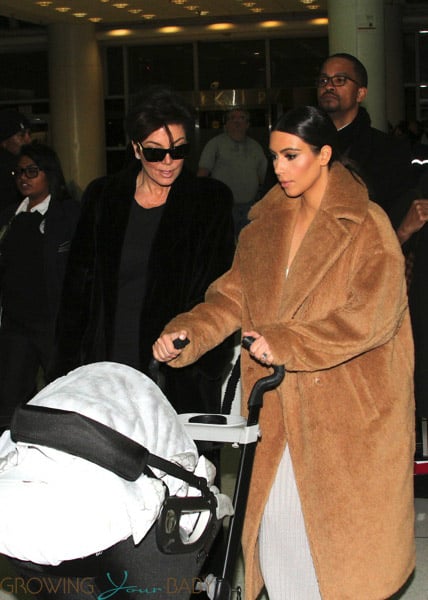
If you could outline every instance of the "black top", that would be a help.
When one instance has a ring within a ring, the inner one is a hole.
[[[125,234],[121,257],[118,281],[118,295],[115,319],[115,327],[112,356],[112,360],[137,368],[139,367],[139,356],[140,318],[143,301],[145,297],[147,284],[148,263],[153,241],[156,234],[165,205],[148,209],[143,208],[135,201],[131,206],[129,219]]]

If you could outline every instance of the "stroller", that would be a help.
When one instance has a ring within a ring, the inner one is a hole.
[[[251,473],[259,433],[258,420],[264,392],[278,386],[284,375],[284,367],[273,367],[273,373],[258,381],[250,395],[248,419],[233,415],[177,415],[154,382],[132,368],[112,363],[97,363],[76,370],[49,385],[26,405],[16,411],[10,430],[0,438],[0,497],[7,524],[0,522],[0,552],[11,561],[29,596],[47,600],[103,600],[109,598],[128,599],[132,593],[149,595],[158,600],[187,600],[194,594],[214,600],[230,600],[235,566],[239,551]],[[233,503],[212,484],[214,474],[202,456],[198,458],[194,440],[239,445],[241,452]],[[201,571],[225,518],[229,517],[221,573],[201,575]],[[91,386],[82,393],[76,392],[84,370],[95,374],[96,399]],[[124,369],[121,384],[111,391],[110,380]],[[35,499],[25,495],[25,487],[37,483]],[[140,405],[141,395],[152,397],[152,408]],[[130,408],[129,394],[138,387],[138,400]],[[117,410],[117,396],[126,403],[126,412]],[[236,364],[229,384],[236,385]],[[102,411],[96,412],[101,388]],[[250,347],[252,340],[246,339],[243,346]],[[24,455],[21,462],[16,457],[16,453]],[[69,487],[62,490],[65,481]]]

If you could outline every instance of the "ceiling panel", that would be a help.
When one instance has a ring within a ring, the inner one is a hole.
[[[124,24],[135,25],[144,21],[164,21],[172,22],[185,19],[193,22],[212,19],[242,19],[249,18],[256,19],[290,17],[316,17],[326,13],[328,0],[256,0],[249,2],[242,0],[186,0],[181,4],[177,4],[172,0],[129,0],[122,2],[118,0],[48,0],[43,7],[34,0],[0,0],[0,15],[13,19],[22,20],[44,25],[57,22],[74,22],[97,19],[103,25],[115,25]],[[80,17],[73,16],[76,14],[84,15]]]

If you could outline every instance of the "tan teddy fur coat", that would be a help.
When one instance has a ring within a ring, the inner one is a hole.
[[[262,439],[258,444],[243,537],[246,572],[246,600],[255,600],[263,585],[259,567],[257,538],[261,517],[285,444],[289,445],[311,550],[323,600],[383,600],[397,591],[415,568],[413,495],[414,411],[413,388],[413,351],[402,254],[385,212],[369,200],[365,187],[340,164],[332,165],[327,189],[320,207],[285,278],[285,270],[299,199],[288,199],[277,185],[250,212],[251,223],[242,231],[232,269],[210,287],[204,303],[169,323],[166,332],[186,329],[191,342],[171,366],[178,367],[192,362],[235,330],[255,330],[265,336],[277,364],[285,364],[287,373],[279,389],[266,394],[261,416]],[[268,372],[244,351],[241,358],[244,407],[253,383]]]

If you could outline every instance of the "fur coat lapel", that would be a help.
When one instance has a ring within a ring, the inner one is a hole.
[[[361,223],[367,210],[366,189],[337,163],[332,168],[328,186],[320,208],[311,226],[310,236],[305,237],[286,277],[289,250],[298,210],[300,203],[300,199],[287,198],[278,184],[250,213],[251,225],[241,233],[240,248],[241,271],[244,289],[251,290],[246,299],[250,315],[255,323],[264,321],[264,315],[272,314],[282,318],[291,318],[350,244],[356,231],[355,225]],[[247,250],[246,238],[252,239],[252,245],[260,249],[256,256]],[[270,291],[260,303],[258,290],[261,286]],[[348,187],[338,186],[338,181],[348,174],[349,182]],[[262,275],[255,280],[254,272]],[[263,242],[270,239],[269,245]],[[259,240],[255,245],[255,236]],[[360,201],[355,203],[357,197]]]

